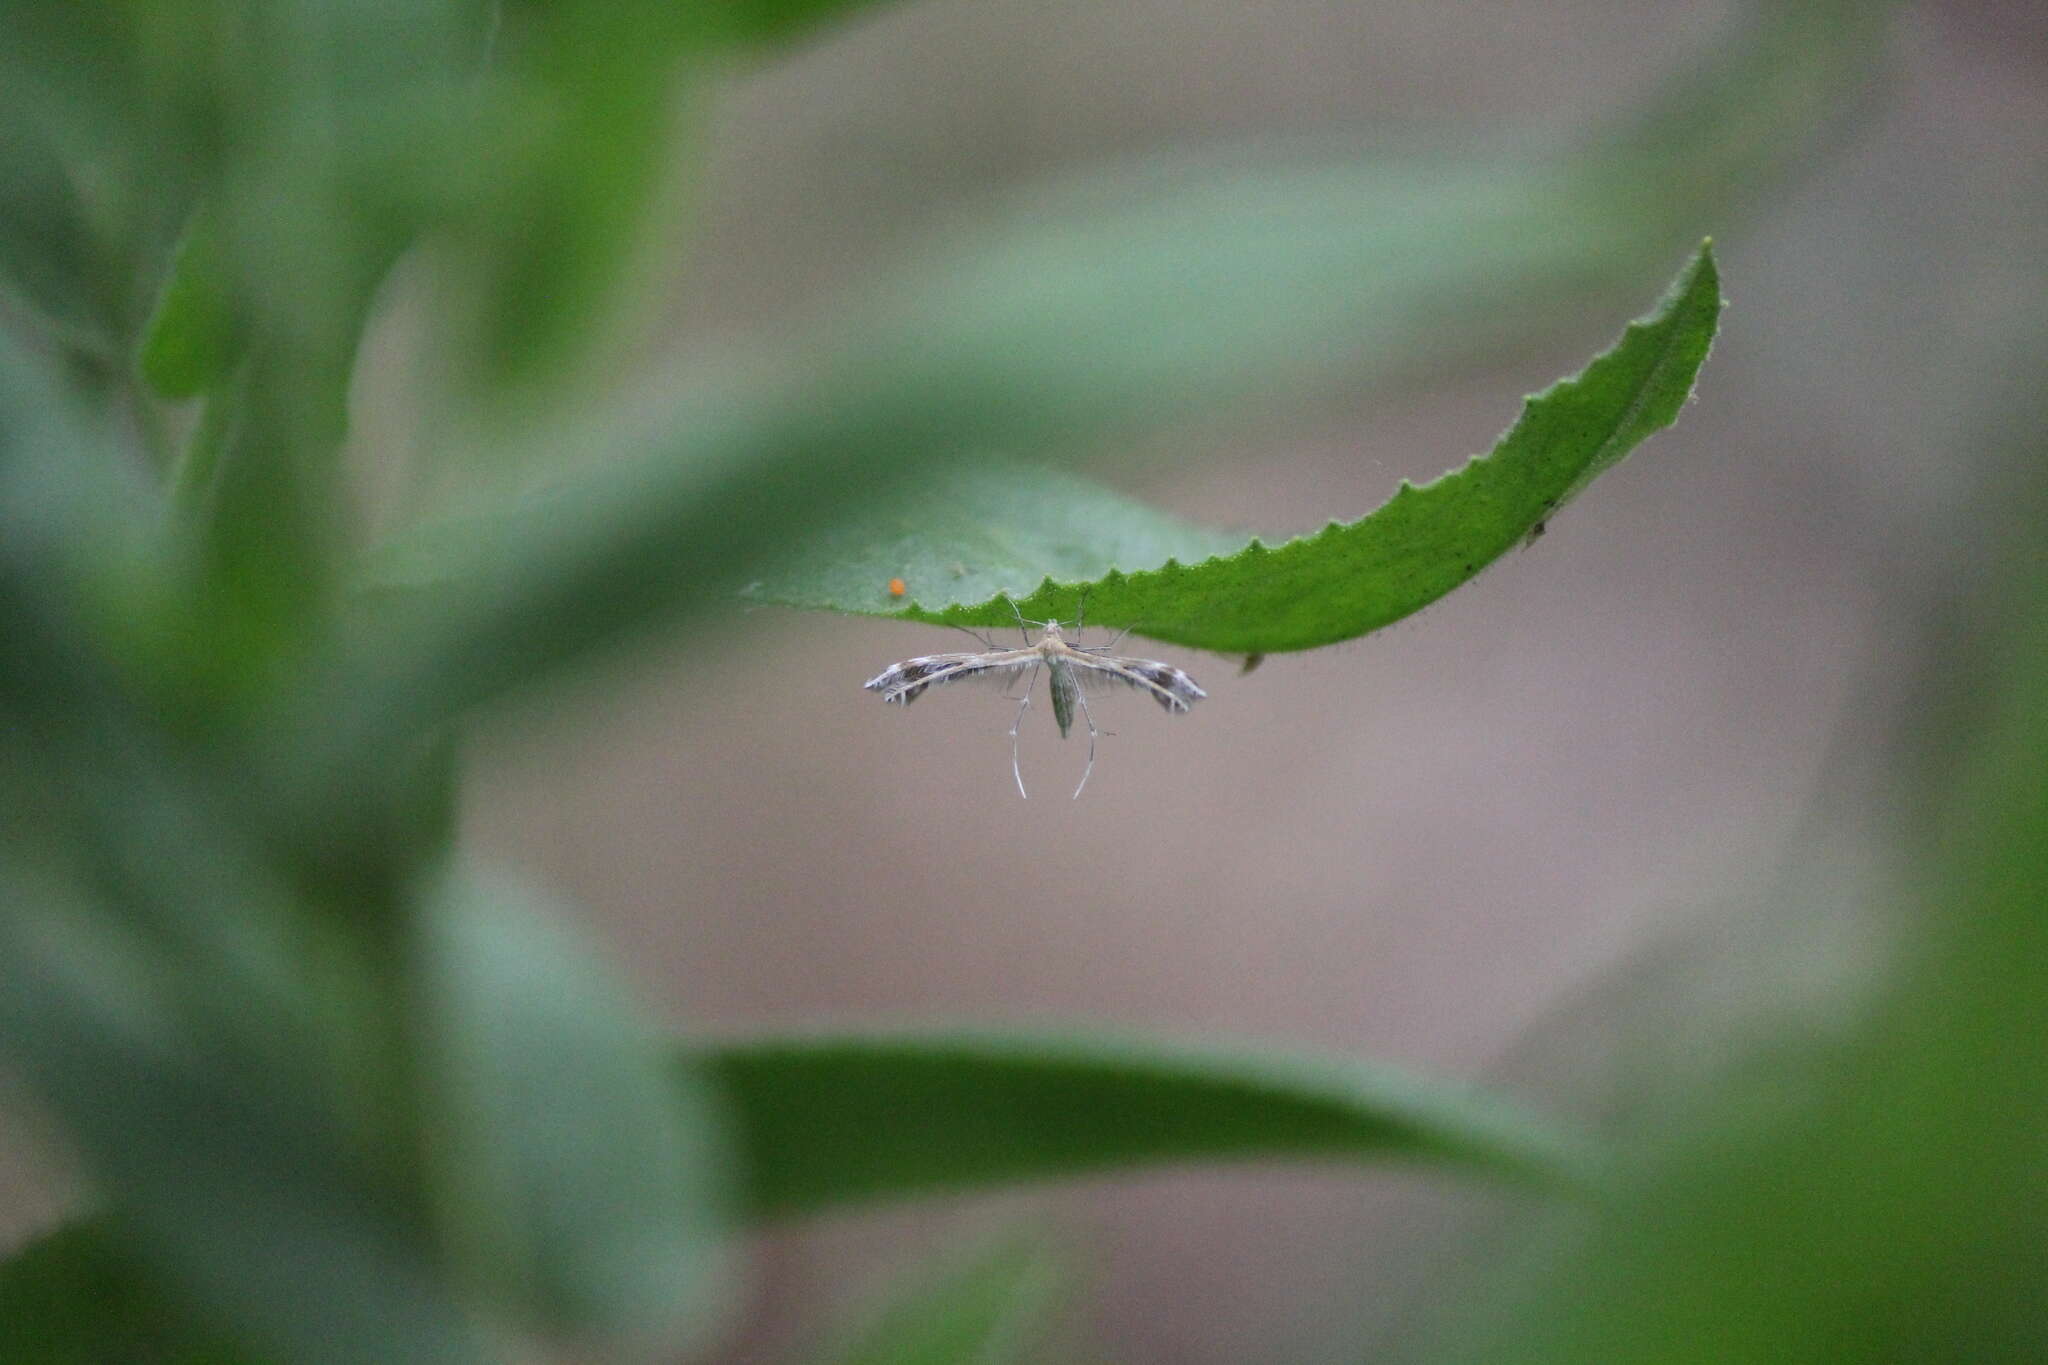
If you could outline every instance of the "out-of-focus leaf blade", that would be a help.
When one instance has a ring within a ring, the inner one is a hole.
[[[1423,487],[1404,486],[1387,504],[1365,517],[1270,549],[1255,539],[1227,554],[1186,562],[1224,535],[1181,526],[1072,480],[1045,478],[1047,497],[1036,496],[1031,477],[1000,466],[975,469],[844,524],[802,548],[795,564],[748,591],[755,600],[986,627],[1011,623],[1014,603],[1027,617],[1072,619],[1083,602],[1090,620],[1187,645],[1245,653],[1312,648],[1362,635],[1427,606],[1520,542],[1649,435],[1676,419],[1711,345],[1722,301],[1712,252],[1704,247],[1654,314],[1630,326],[1619,343],[1580,373],[1528,400],[1520,419],[1489,453]],[[898,610],[885,593],[888,579],[914,569],[912,607]],[[975,600],[990,585],[1007,594]]]
[[[816,30],[855,14],[892,5],[897,0],[738,0],[718,7],[718,16],[730,39],[743,46],[771,49],[811,36]]]
[[[829,1357],[838,1365],[998,1365],[1027,1359],[1061,1288],[1061,1267],[1042,1239],[1026,1235],[1007,1238],[968,1256],[949,1254],[940,1273],[927,1272],[897,1292],[897,1297],[842,1351]]]
[[[1902,4],[1897,0],[1819,0],[1798,6],[1751,0],[1733,16],[1725,39],[1642,103],[1618,116],[1595,143],[1585,174],[1613,198],[1615,210],[1684,234],[1706,214],[1720,222],[1744,213],[1850,129],[1883,88],[1884,51]]]
[[[158,393],[169,398],[191,398],[219,385],[225,379],[239,349],[228,282],[224,276],[217,231],[210,217],[197,214],[181,239],[143,337],[139,358],[142,374]]]
[[[117,349],[115,320],[110,317],[100,242],[77,190],[51,143],[22,99],[0,92],[0,294],[25,307],[65,346],[109,362]],[[11,73],[0,65],[0,80]]]
[[[6,42],[0,45],[0,290],[25,305],[75,360],[86,361],[100,380],[126,381],[135,338],[165,253],[192,203],[191,166],[175,119],[152,117],[128,19],[111,6],[19,2],[6,7]]]
[[[344,1365],[370,1354],[393,1361],[456,1362],[486,1359],[464,1307],[450,1297],[424,1239],[320,1122],[321,1088],[286,1069],[286,1057],[306,1061],[308,1039],[227,971],[202,980],[118,923],[107,907],[63,906],[55,889],[5,867],[18,915],[0,925],[0,1047],[62,1119],[94,1175],[123,1211],[122,1242],[168,1291],[283,1359]],[[263,1026],[285,1035],[259,1038]]]
[[[671,1346],[702,1309],[719,1220],[709,1119],[700,1094],[666,1069],[653,1034],[632,1017],[619,984],[520,887],[471,873],[448,872],[423,904],[417,982],[427,1073],[423,1094],[439,1215],[459,1266],[495,1297],[519,1306],[552,1327]]]
[[[1584,1172],[1571,1142],[1479,1095],[1350,1064],[1320,1063],[1065,1035],[934,1034],[775,1038],[690,1048],[684,1058],[722,1093],[733,1117],[748,1210],[755,1218],[786,1218],[858,1203],[1175,1165],[1308,1159],[1354,1164],[1423,1163],[1545,1187],[1571,1186]]]
[[[742,589],[744,597],[780,603],[801,584],[831,603],[866,601],[882,613],[913,603],[980,602],[1019,583],[1034,583],[1044,576],[1083,582],[1121,566],[1179,559],[1189,562],[1241,549],[1244,536],[1190,523],[1057,468],[991,460],[959,468],[938,467],[893,505],[828,525],[796,546],[779,571]],[[473,574],[489,574],[486,547],[495,546],[503,564],[516,562],[520,546],[541,535],[563,504],[552,496],[529,498],[512,516],[438,520],[417,526],[384,542],[363,564],[358,583],[368,596],[404,596],[445,587],[454,566],[468,560]],[[909,586],[902,602],[890,598],[888,581],[901,577]]]
[[[0,1359],[15,1365],[108,1365],[112,1362],[146,1365],[256,1365],[258,1358],[234,1347],[213,1330],[192,1320],[187,1309],[167,1293],[141,1264],[121,1254],[97,1222],[74,1221],[36,1239],[0,1264]]]
[[[514,94],[521,135],[487,151],[503,160],[494,201],[470,223],[467,247],[479,286],[475,337],[485,380],[523,389],[580,375],[599,343],[616,341],[658,289],[652,282],[670,263],[654,251],[653,229],[662,218],[684,156],[683,138],[701,81],[699,56],[715,47],[725,6],[626,3],[592,0],[520,3],[503,7],[503,25],[494,42],[501,89]],[[641,276],[632,296],[621,287],[630,269]]]

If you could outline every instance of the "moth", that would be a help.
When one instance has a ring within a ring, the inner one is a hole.
[[[1048,675],[1054,719],[1063,739],[1069,736],[1077,708],[1088,729],[1089,749],[1086,768],[1072,796],[1077,799],[1092,774],[1098,731],[1087,706],[1088,691],[1117,684],[1150,696],[1171,714],[1185,713],[1207,694],[1181,669],[1158,661],[1112,654],[1126,630],[1106,645],[1089,647],[1068,641],[1060,621],[1031,621],[1018,614],[1018,623],[1026,642],[1020,649],[998,649],[986,638],[984,651],[924,655],[894,664],[864,684],[865,689],[878,692],[886,703],[908,705],[933,686],[969,679],[1008,681],[1021,677],[1025,680],[1018,709],[1009,731],[1014,776],[1021,796],[1027,796],[1018,757],[1017,737],[1041,669]],[[1028,627],[1039,627],[1039,637],[1032,641]]]

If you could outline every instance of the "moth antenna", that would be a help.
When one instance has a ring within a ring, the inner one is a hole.
[[[1128,626],[1119,630],[1113,638],[1104,644],[1093,646],[1075,646],[1084,652],[1095,654],[1106,654],[1116,649],[1119,644],[1132,632],[1133,627]]]
[[[993,652],[995,648],[992,640],[986,633],[961,625],[949,623],[949,628],[967,633],[983,645],[984,649]]]

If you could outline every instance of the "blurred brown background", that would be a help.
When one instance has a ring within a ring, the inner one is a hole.
[[[858,684],[896,657],[954,646],[945,631],[771,611],[730,616],[717,652],[688,641],[499,716],[478,738],[472,838],[577,900],[659,1011],[680,1026],[722,1032],[860,1021],[1087,1024],[1287,1044],[1503,1083],[1537,1106],[1566,1107],[1518,1062],[1525,1035],[1676,931],[1708,943],[1726,890],[1792,858],[1815,803],[1853,794],[1859,754],[1901,724],[1890,631],[1905,595],[1933,592],[1979,538],[1960,517],[1981,473],[1959,455],[1999,357],[2039,298],[2048,120],[2048,40],[2037,4],[1909,8],[1865,105],[1833,149],[1760,210],[1715,223],[1730,308],[1694,407],[1551,524],[1548,535],[1428,612],[1359,643],[1237,670],[1238,661],[1161,648],[1211,694],[1184,719],[1119,698],[1087,793],[1068,801],[1084,748],[1057,742],[1042,706],[1027,717],[1024,802],[1008,776],[1009,705],[971,688],[886,710]],[[718,94],[712,167],[673,342],[679,352],[804,316],[995,195],[1093,159],[1264,133],[1573,129],[1623,109],[1712,41],[1733,6],[1513,0],[1462,6],[1317,2],[921,0],[849,27]],[[763,1239],[736,1285],[734,1361],[787,1357],[912,1264],[1016,1218],[1044,1222],[1076,1253],[1074,1354],[1134,1362],[1356,1359],[1450,1219],[1494,1198],[1413,1174],[1197,1172],[853,1217]],[[1526,394],[1577,368],[1665,283],[1646,276],[1630,308],[1595,305],[1542,348],[1401,392],[1375,392],[1178,460],[1162,449],[1100,475],[1187,516],[1281,535],[1352,515],[1490,445]],[[7,1202],[31,1220],[49,1204],[22,1189]]]

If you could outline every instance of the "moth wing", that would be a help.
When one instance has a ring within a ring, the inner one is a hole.
[[[1036,651],[1017,650],[992,653],[958,653],[923,656],[894,664],[863,685],[868,690],[879,692],[885,702],[908,705],[930,687],[963,680],[1006,681],[1040,661]]]
[[[1122,685],[1149,695],[1171,714],[1189,711],[1193,702],[1205,698],[1206,694],[1187,673],[1175,666],[1158,661],[1130,657],[1076,653],[1067,660],[1074,665],[1084,688],[1099,691],[1111,685]]]

